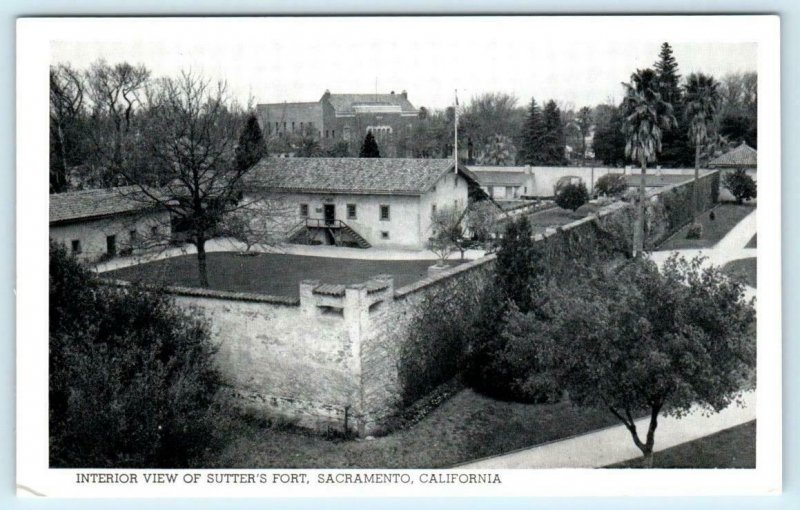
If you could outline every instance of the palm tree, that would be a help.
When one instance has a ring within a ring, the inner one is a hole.
[[[693,220],[696,218],[698,202],[698,183],[701,148],[713,140],[712,132],[720,99],[719,85],[713,77],[699,73],[689,75],[685,86],[686,100],[686,119],[689,123],[689,137],[695,147],[695,166],[691,212]]]
[[[638,70],[632,74],[630,83],[623,83],[625,94],[621,107],[623,115],[623,132],[626,138],[625,156],[640,164],[641,172],[633,246],[633,254],[636,255],[644,250],[644,218],[646,175],[647,162],[655,161],[657,153],[661,152],[662,133],[676,124],[672,105],[664,101],[658,91],[658,77],[652,69]]]

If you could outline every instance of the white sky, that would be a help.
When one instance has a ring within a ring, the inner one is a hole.
[[[757,47],[732,17],[610,18],[359,18],[167,19],[127,19],[63,20],[51,43],[52,62],[68,62],[81,69],[98,59],[145,64],[156,76],[177,74],[182,69],[200,72],[210,78],[227,80],[230,92],[244,104],[251,95],[256,102],[315,101],[328,89],[335,93],[370,93],[383,92],[407,90],[413,105],[439,109],[452,103],[453,91],[457,87],[462,104],[473,95],[493,90],[515,94],[523,105],[534,95],[538,101],[553,99],[579,107],[622,98],[621,85],[636,68],[651,66],[656,61],[661,42],[670,41],[682,75],[699,70],[719,77],[731,72],[757,70]]]

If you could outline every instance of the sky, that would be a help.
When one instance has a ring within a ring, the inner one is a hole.
[[[622,84],[635,69],[653,65],[663,41],[670,41],[682,75],[700,71],[721,77],[728,73],[757,70],[759,48],[734,26],[736,21],[720,17],[624,18],[558,17],[542,18],[378,18],[356,17],[348,18],[109,19],[71,20],[56,32],[50,46],[52,63],[68,63],[82,69],[99,59],[145,64],[155,76],[176,75],[182,70],[197,72],[213,80],[226,80],[230,93],[244,105],[251,96],[255,103],[318,100],[327,89],[334,93],[406,92],[415,107],[442,108],[452,104],[455,89],[462,104],[477,93],[498,91],[515,95],[523,106],[534,96],[539,103],[549,99],[576,108],[622,99]]]

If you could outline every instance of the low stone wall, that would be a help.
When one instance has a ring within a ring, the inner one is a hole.
[[[456,375],[462,366],[464,341],[478,309],[483,289],[488,285],[497,259],[492,255],[438,272],[416,283],[395,290],[391,276],[377,275],[365,283],[344,286],[315,281],[299,282],[299,299],[178,287],[164,288],[180,307],[202,314],[209,322],[212,339],[218,347],[218,365],[230,391],[240,405],[249,411],[284,419],[298,425],[321,430],[351,431],[361,435],[379,433],[387,419]],[[604,207],[595,214],[535,237],[551,263],[568,264],[577,259],[605,257],[616,252],[629,253],[634,214],[632,204],[617,202]],[[658,243],[691,219],[683,208],[692,190],[691,181],[651,192],[648,201],[648,244]],[[716,172],[699,180],[703,210],[715,203],[720,176]],[[108,285],[126,286],[126,282],[105,280]]]

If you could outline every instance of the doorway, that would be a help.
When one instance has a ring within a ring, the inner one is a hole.
[[[335,204],[324,204],[324,217],[326,226],[333,225],[335,220]]]
[[[114,235],[110,235],[106,237],[107,247],[107,254],[112,257],[116,256],[116,236]]]

